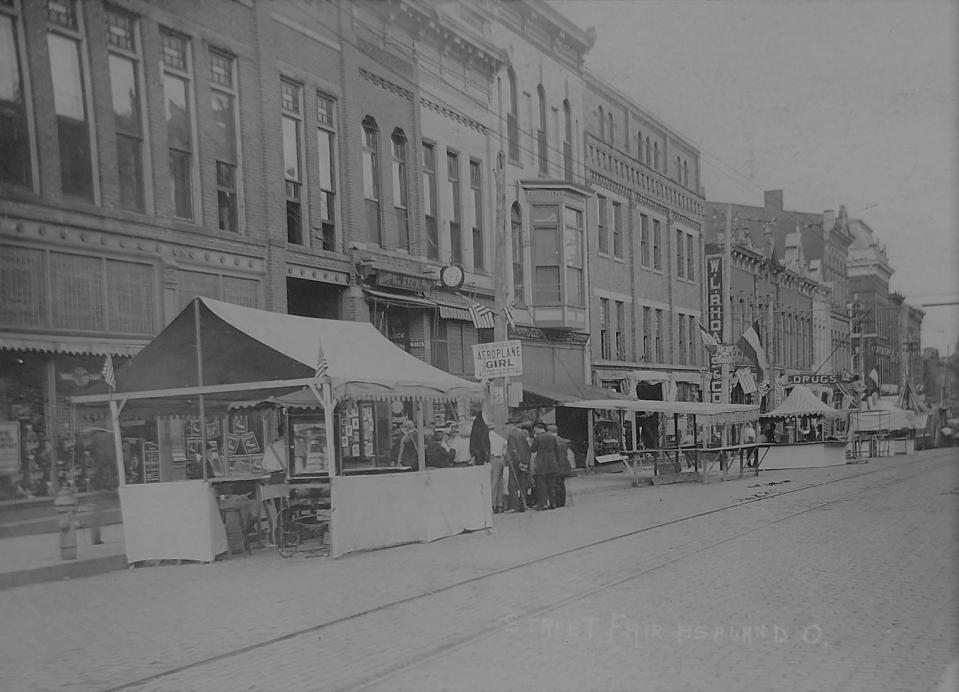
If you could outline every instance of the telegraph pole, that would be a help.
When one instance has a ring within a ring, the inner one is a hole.
[[[494,240],[495,238],[495,266],[494,279],[496,284],[495,293],[494,341],[499,342],[508,340],[508,329],[505,314],[509,302],[512,283],[507,281],[509,273],[507,269],[511,264],[507,255],[507,249],[510,240],[507,232],[506,221],[505,157],[501,146],[494,171],[496,198]],[[503,397],[501,406],[495,400],[491,401],[491,425],[501,432],[508,418],[509,404],[509,377],[494,378],[493,387],[502,386]]]

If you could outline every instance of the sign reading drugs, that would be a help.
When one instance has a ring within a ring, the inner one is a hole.
[[[521,340],[510,340],[509,341],[485,343],[472,346],[474,360],[475,378],[480,379],[486,379],[505,376],[521,376],[523,372],[522,347]]]

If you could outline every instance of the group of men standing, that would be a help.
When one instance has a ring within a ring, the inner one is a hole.
[[[494,486],[493,492],[494,512],[509,510],[523,512],[528,507],[537,510],[545,510],[565,506],[566,502],[565,478],[572,472],[569,450],[569,441],[559,436],[555,425],[518,419],[508,421],[505,454],[505,464],[508,471],[508,480],[505,494]]]

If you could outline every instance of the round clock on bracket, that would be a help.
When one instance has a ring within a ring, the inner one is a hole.
[[[457,264],[451,264],[443,267],[440,271],[440,279],[443,286],[450,289],[458,289],[464,284],[465,278],[465,273],[461,265]]]

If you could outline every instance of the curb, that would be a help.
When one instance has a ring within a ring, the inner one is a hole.
[[[32,584],[80,578],[126,569],[128,565],[125,553],[83,560],[66,561],[57,564],[5,573],[0,573],[0,590],[8,589]]]

